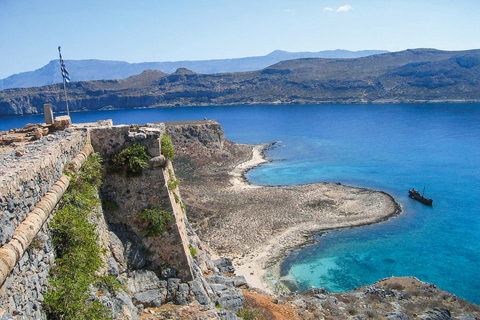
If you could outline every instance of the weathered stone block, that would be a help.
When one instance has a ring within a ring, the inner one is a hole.
[[[234,276],[233,279],[235,288],[236,287],[246,286],[247,284],[247,282],[244,276],[242,275],[238,276]]]
[[[68,116],[58,116],[60,117],[55,117],[54,123],[54,127],[55,131],[65,130],[65,129],[70,127],[71,125],[71,118]]]
[[[167,299],[170,300],[174,299],[174,298],[180,282],[180,279],[175,278],[171,278],[167,280]]]
[[[114,276],[118,276],[119,274],[119,270],[118,265],[115,259],[113,258],[109,258],[107,261],[108,267],[108,271],[110,275]]]
[[[164,295],[162,294],[161,290],[147,290],[149,291],[145,291],[134,294],[133,298],[136,302],[141,303],[147,306],[154,307],[160,307],[165,299]]]
[[[223,257],[225,258],[223,258],[216,260],[213,261],[216,267],[218,268],[219,272],[226,272],[233,273],[235,272],[235,268],[233,267],[232,260],[229,258]]]
[[[180,285],[179,283],[178,289],[175,296],[174,303],[180,305],[187,305],[188,303],[187,299],[190,290],[188,284],[182,283]]]
[[[136,270],[131,272],[131,277],[127,281],[128,289],[133,293],[141,292],[158,289],[160,288],[160,281],[156,274],[152,271],[144,270]]]
[[[228,288],[226,285],[220,284],[211,284],[210,286],[213,291],[217,296],[221,296],[223,294],[227,292]]]

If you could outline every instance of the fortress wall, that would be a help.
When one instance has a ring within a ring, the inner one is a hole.
[[[143,175],[131,178],[119,175],[105,173],[104,195],[111,196],[123,208],[113,214],[105,214],[107,221],[114,224],[122,224],[140,238],[144,246],[150,253],[149,258],[160,274],[160,268],[164,262],[175,268],[178,277],[185,281],[193,280],[192,263],[188,247],[185,222],[186,218],[182,208],[174,199],[179,198],[178,190],[168,191],[167,184],[169,174],[168,167],[173,173],[173,168],[160,154],[160,137],[164,130],[164,124],[155,124],[138,130],[129,126],[87,126],[71,128],[48,135],[40,140],[18,148],[10,155],[3,159],[0,169],[0,246],[0,273],[6,273],[5,280],[0,283],[0,314],[5,311],[26,319],[45,319],[42,309],[43,294],[47,292],[50,265],[55,261],[55,254],[48,226],[51,212],[67,187],[69,178],[62,174],[73,160],[90,141],[94,148],[87,152],[99,152],[106,161],[110,155],[126,146],[139,142],[146,146],[151,155],[156,156],[151,161],[151,167],[146,169]],[[161,204],[174,215],[175,219],[168,227],[162,236],[149,238],[142,235],[141,222],[136,216],[139,210],[155,204]],[[54,185],[60,179],[61,188]],[[176,192],[178,197],[174,197],[172,192]],[[77,162],[76,169],[82,164]]]
[[[135,143],[140,143],[147,147],[148,152],[152,157],[149,168],[144,169],[142,175],[128,176],[125,172],[113,173],[106,170],[103,174],[103,184],[101,188],[102,200],[116,205],[117,209],[113,210],[104,210],[107,221],[117,231],[119,238],[125,238],[125,233],[128,233],[127,237],[140,239],[141,245],[148,253],[145,259],[149,269],[159,273],[164,266],[173,266],[177,272],[176,276],[184,281],[189,281],[193,279],[192,265],[185,224],[186,216],[180,205],[181,200],[178,188],[169,191],[167,185],[171,173],[174,177],[173,168],[170,162],[161,155],[160,137],[165,131],[164,123],[156,123],[143,126],[115,126],[105,129],[92,129],[91,134],[91,139],[94,149],[100,152],[105,163],[115,153]],[[158,205],[170,212],[174,216],[174,221],[169,223],[161,236],[147,237],[143,229],[145,224],[138,216],[143,209],[154,207]],[[142,269],[145,263],[134,261],[135,266]],[[176,198],[173,193],[177,194]]]
[[[28,213],[33,210],[35,206],[61,176],[66,167],[77,154],[83,149],[87,140],[87,131],[82,129],[78,130],[69,129],[48,135],[42,139],[15,150],[12,154],[3,160],[3,164],[0,168],[0,226],[0,245],[4,244],[13,236],[15,228],[23,221]]]
[[[12,155],[4,159],[4,165],[0,170],[1,245],[0,252],[0,310],[5,309],[21,318],[36,319],[44,319],[45,317],[41,310],[43,295],[47,290],[50,265],[55,259],[51,235],[45,222],[68,185],[69,177],[61,174],[85,146],[87,141],[87,131],[69,129],[48,136],[43,139],[15,150]],[[77,169],[83,161],[77,161]]]

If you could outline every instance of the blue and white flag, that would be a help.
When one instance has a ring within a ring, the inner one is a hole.
[[[70,77],[63,60],[61,53],[61,48],[59,45],[58,49],[59,51],[60,63],[62,76],[65,82],[70,82]]]

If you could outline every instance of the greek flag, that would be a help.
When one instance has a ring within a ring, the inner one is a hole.
[[[63,60],[61,53],[61,48],[59,45],[58,49],[59,51],[60,63],[62,76],[65,82],[70,82],[70,77]]]

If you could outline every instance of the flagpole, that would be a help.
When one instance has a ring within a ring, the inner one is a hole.
[[[62,74],[64,91],[66,105],[67,113],[67,114],[70,118],[69,110],[67,93],[66,88],[66,80],[70,81],[70,78],[65,66],[63,60],[61,53],[61,46],[58,46],[59,55],[61,71]]]
[[[67,113],[68,116],[70,116],[69,111],[68,101],[66,87],[66,82],[64,77],[63,79],[63,83],[65,98]]]

